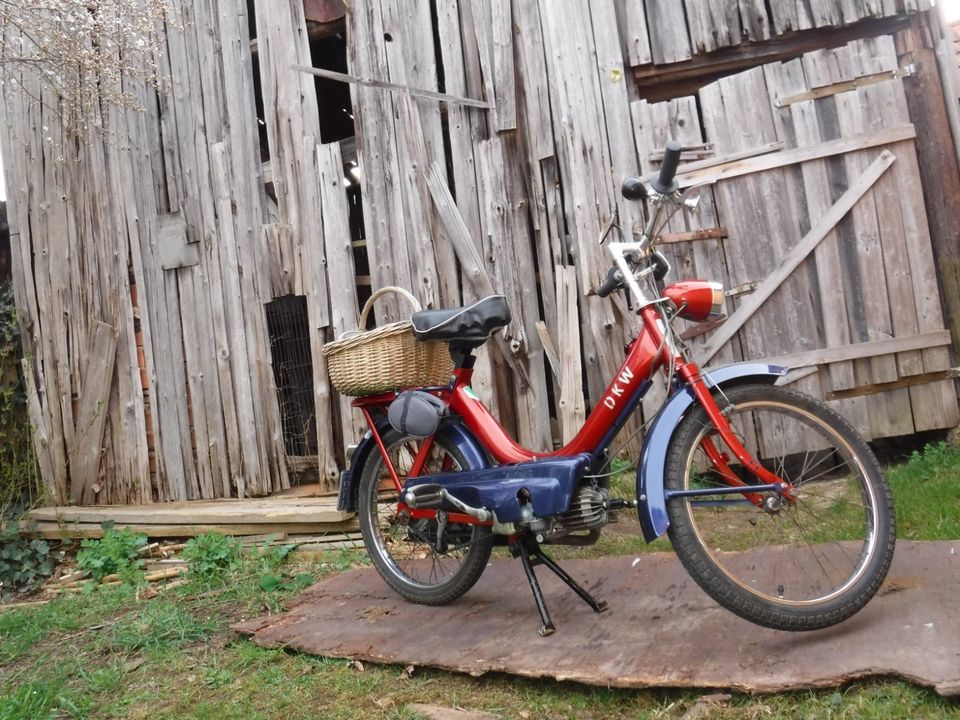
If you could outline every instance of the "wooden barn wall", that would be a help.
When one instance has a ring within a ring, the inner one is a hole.
[[[183,22],[167,31],[161,93],[140,88],[143,112],[109,109],[78,145],[65,136],[49,94],[39,106],[8,92],[0,117],[11,216],[14,281],[33,382],[30,403],[41,472],[56,502],[130,503],[269,494],[290,485],[264,305],[278,296],[306,298],[312,363],[319,475],[332,483],[345,446],[362,431],[356,412],[329,386],[320,346],[356,325],[358,298],[341,148],[319,138],[320,106],[310,77],[290,68],[311,63],[307,21],[300,1],[236,3],[179,2]],[[402,285],[425,307],[455,306],[494,291],[507,295],[515,319],[481,354],[475,387],[523,443],[542,450],[573,432],[618,367],[636,320],[621,297],[603,301],[593,294],[609,264],[598,234],[609,222],[626,234],[644,218],[643,206],[623,201],[618,189],[623,176],[656,170],[655,150],[674,135],[716,157],[776,142],[780,151],[911,123],[900,80],[776,109],[773,98],[897,66],[889,38],[750,70],[706,86],[695,96],[652,104],[639,100],[630,68],[662,66],[803,30],[838,26],[929,9],[926,0],[754,1],[398,0],[350,2],[345,22],[349,71],[353,76],[486,101],[490,109],[351,84],[371,286]],[[726,301],[732,316],[796,242],[886,147],[897,159],[850,213],[732,337],[713,349],[712,363],[806,353],[797,386],[823,396],[934,376],[949,366],[926,219],[920,197],[913,141],[904,140],[713,183],[694,218],[671,220],[667,248],[679,276],[706,275],[739,290]],[[870,438],[957,424],[956,398],[949,383],[911,383],[890,392],[834,400]],[[919,337],[931,345],[811,361],[813,351]],[[635,457],[639,431],[663,392],[656,389],[625,434],[622,448]],[[376,305],[378,323],[408,312],[398,300]],[[709,347],[713,334],[687,327],[694,350]],[[33,95],[46,93],[27,70],[15,76]],[[259,129],[265,127],[269,165],[262,165]],[[262,91],[264,112],[257,118],[254,79]],[[257,27],[255,64],[249,37]]]
[[[9,92],[0,107],[12,222],[16,291],[31,369],[31,411],[41,472],[56,502],[132,503],[266,494],[289,486],[270,364],[263,303],[270,299],[267,254],[262,238],[264,188],[260,176],[248,25],[242,4],[179,2],[181,26],[167,32],[160,93],[132,85],[143,111],[107,109],[77,144],[62,131],[57,101],[26,70],[4,68],[34,96],[42,93],[43,105]],[[170,250],[182,258],[168,269],[163,266]],[[97,376],[100,366],[112,368],[105,381]]]

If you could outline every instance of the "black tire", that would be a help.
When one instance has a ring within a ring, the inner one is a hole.
[[[442,605],[451,602],[465,593],[476,583],[486,566],[492,549],[493,536],[488,526],[449,523],[437,543],[437,520],[408,520],[396,513],[398,496],[379,452],[373,452],[360,472],[358,509],[361,530],[366,549],[375,567],[391,588],[408,600],[425,605]],[[421,441],[401,434],[392,429],[381,436],[402,483],[412,463],[413,457]],[[436,437],[425,469],[431,473],[454,471],[467,468],[467,461],[454,445],[442,437]]]
[[[722,606],[759,625],[782,630],[813,630],[839,623],[860,610],[878,590],[891,564],[895,541],[895,519],[890,491],[874,454],[855,430],[824,403],[790,389],[769,385],[743,385],[716,395],[744,445],[771,471],[794,483],[796,501],[779,501],[775,493],[762,494],[769,507],[760,508],[741,494],[675,498],[668,501],[669,536],[681,562],[700,587]],[[727,485],[709,465],[703,450],[703,439],[714,438],[716,448],[727,451],[699,404],[680,422],[668,452],[665,484],[668,491]],[[729,467],[744,480],[757,485],[757,480],[737,463]]]

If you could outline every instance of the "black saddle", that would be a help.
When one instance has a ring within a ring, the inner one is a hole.
[[[419,340],[468,341],[484,341],[498,329],[508,325],[512,318],[505,296],[493,295],[482,299],[466,307],[447,309],[426,310],[414,313],[411,318],[415,335]]]

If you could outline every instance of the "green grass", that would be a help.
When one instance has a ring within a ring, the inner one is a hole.
[[[416,719],[406,706],[415,702],[490,711],[504,718],[682,718],[706,691],[620,690],[492,674],[478,679],[425,668],[408,677],[401,667],[366,664],[362,672],[346,661],[260,648],[229,631],[231,622],[280,610],[294,592],[286,582],[271,592],[260,588],[265,571],[289,578],[308,571],[318,578],[365,562],[361,553],[341,550],[308,565],[254,557],[219,574],[194,579],[149,601],[138,601],[133,587],[118,586],[56,599],[47,605],[0,612],[0,720],[78,718],[290,720],[354,718]],[[960,703],[944,700],[931,691],[898,681],[881,680],[851,684],[839,689],[785,693],[760,697],[735,694],[728,705],[705,708],[695,716],[703,720],[735,718],[960,718]],[[900,520],[900,537],[927,540],[960,538],[960,450],[937,444],[888,471]],[[636,534],[611,529],[596,547],[557,549],[556,556],[622,554],[649,550]],[[614,480],[614,489],[629,490],[633,475],[626,473]],[[669,549],[662,540],[653,549]]]
[[[886,474],[894,496],[898,525],[898,537],[915,540],[944,540],[960,538],[960,449],[945,443],[930,445],[922,452],[914,452],[906,463],[888,469]]]

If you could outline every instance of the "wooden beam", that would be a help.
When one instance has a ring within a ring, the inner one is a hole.
[[[432,162],[427,175],[427,184],[436,210],[447,236],[453,244],[460,263],[463,276],[472,286],[478,297],[482,297],[497,294],[485,268],[483,260],[449,189],[441,168],[437,162]],[[506,344],[502,332],[496,332],[494,337],[506,362],[526,386],[530,385],[529,375]]]
[[[731,153],[681,165],[677,171],[677,176],[730,163],[739,160],[775,152],[783,149],[786,145],[780,141],[776,141],[738,152]],[[657,177],[659,171],[644,175],[642,179],[647,182]]]
[[[384,81],[368,79],[323,69],[299,65],[291,65],[291,69],[296,71],[343,82],[384,89],[393,92],[405,93],[413,96],[431,99],[450,104],[455,104],[489,110],[492,106],[485,101],[426,90],[414,88],[404,85]]]
[[[861,76],[854,79],[816,88],[803,92],[775,98],[773,103],[775,107],[782,108],[798,102],[820,99],[859,88],[883,82],[900,79],[914,75],[915,67],[912,63],[903,67],[890,71]]]
[[[916,137],[915,127],[910,125],[888,128],[836,140],[731,162],[697,171],[691,172],[682,168],[678,171],[677,181],[681,188],[705,184],[711,184],[722,180],[765,171],[777,168],[869,148],[890,144]]]
[[[909,61],[916,66],[917,72],[910,82],[903,85],[910,118],[917,128],[918,134],[915,144],[926,217],[943,300],[947,326],[951,329],[954,347],[960,350],[960,214],[956,211],[960,196],[960,126],[951,116],[954,109],[960,108],[955,91],[951,92],[943,84],[941,76],[944,68],[939,67],[940,59],[933,49],[925,46],[929,37],[924,26],[919,25],[897,35],[895,39],[900,62]],[[958,152],[949,152],[951,144]]]
[[[558,378],[560,389],[557,405],[562,443],[570,442],[582,426],[585,419],[585,410],[581,358],[581,338],[578,312],[577,273],[573,266],[557,266],[555,270],[558,319],[559,362],[560,370]]]
[[[65,468],[56,468],[54,462],[54,457],[49,444],[60,441],[51,437],[49,417],[43,410],[40,398],[35,384],[32,360],[26,357],[21,360],[27,400],[28,415],[32,429],[32,436],[41,476],[52,498],[59,502],[67,502]]]
[[[544,351],[554,376],[559,381],[561,371],[559,358],[556,347],[546,325],[543,321],[536,321],[535,325],[537,330],[538,335],[543,345]]]
[[[195,524],[161,525],[117,523],[115,529],[120,530],[128,528],[135,532],[144,534],[151,538],[180,538],[215,532],[226,535],[235,536],[257,535],[282,532],[287,533],[356,532],[360,527],[355,519],[334,523],[294,522],[247,524]],[[32,536],[50,539],[81,538],[102,538],[105,531],[99,523],[60,524],[53,522],[39,522],[33,530],[25,525],[21,529]]]
[[[787,355],[763,358],[756,361],[792,368],[798,368],[872,357],[894,353],[912,351],[945,346],[950,344],[951,340],[949,330],[940,330],[910,336],[858,343],[830,348],[824,348]]]
[[[95,484],[97,479],[102,451],[104,429],[117,351],[118,333],[114,327],[98,321],[91,329],[76,428],[69,452],[69,463],[71,479],[70,488],[70,502],[93,502],[96,494]]]
[[[903,29],[911,23],[910,16],[903,15],[895,17],[870,19],[840,28],[825,27],[782,34],[765,42],[745,42],[736,46],[696,56],[681,62],[665,64],[646,64],[633,69],[639,97],[652,102],[667,100],[693,94],[700,88],[720,78],[741,70],[772,62],[792,59],[812,51],[843,46],[854,40],[891,34]]]
[[[895,156],[885,149],[858,178],[852,182],[849,188],[820,220],[767,277],[748,299],[744,301],[712,338],[702,348],[698,362],[705,364],[729,341],[754,313],[834,227],[870,189],[895,160]]]
[[[892,390],[940,381],[960,377],[960,367],[955,367],[947,370],[926,373],[904,377],[892,382],[869,384],[847,389],[827,392],[825,400],[838,400],[880,393]]]
[[[341,522],[349,518],[351,514],[338,511],[335,498],[261,498],[253,500],[199,501],[176,503],[164,503],[142,506],[67,506],[38,508],[27,513],[28,519],[66,524],[77,523],[98,523],[109,521],[141,525],[258,524]]]

